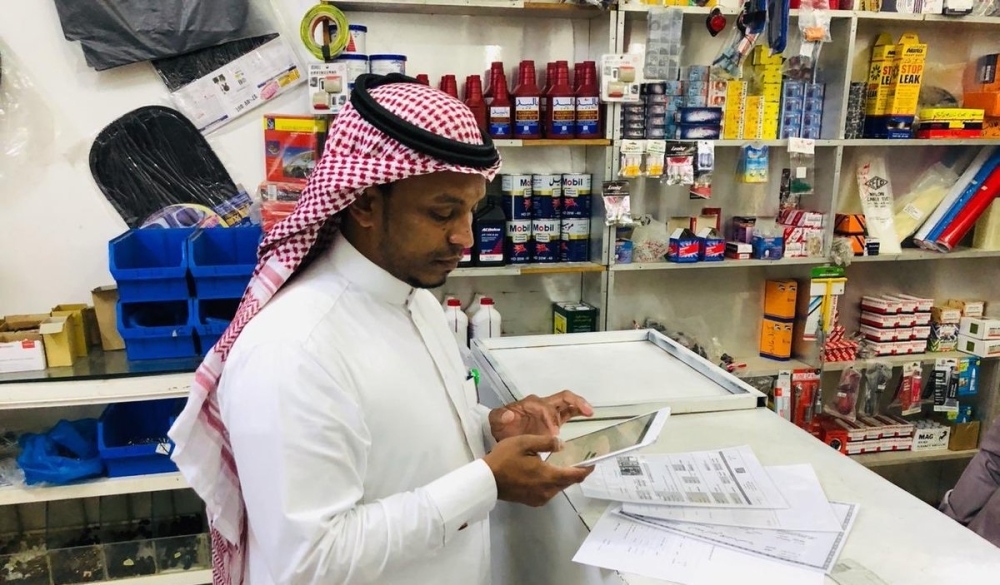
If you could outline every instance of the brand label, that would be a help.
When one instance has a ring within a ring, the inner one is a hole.
[[[490,136],[498,138],[510,138],[512,134],[511,115],[511,108],[507,106],[502,107],[491,107],[489,110],[489,132]]]
[[[596,136],[599,131],[600,110],[598,97],[577,97],[575,107],[575,131],[577,136],[582,137]]]
[[[561,223],[560,262],[584,262],[589,260],[589,248],[590,220],[581,218],[564,220]]]
[[[501,188],[504,193],[515,195],[525,195],[530,196],[532,192],[533,182],[533,177],[530,175],[501,175]]]
[[[505,249],[508,262],[513,263],[525,263],[530,261],[531,257],[531,248],[530,243],[531,237],[531,228],[532,222],[529,220],[517,220],[507,222],[506,226]]]
[[[576,117],[575,97],[552,97],[552,135],[557,136],[574,136]]]
[[[540,134],[540,112],[539,99],[536,97],[517,97],[515,100],[515,111],[514,132],[515,136],[531,136]]]
[[[559,248],[560,224],[558,220],[534,220],[532,226],[533,250],[533,260],[536,262],[553,262],[557,261],[559,254]]]
[[[505,230],[499,226],[492,225],[480,227],[477,234],[477,256],[476,261],[480,263],[495,263],[504,261],[504,242]]]
[[[578,240],[584,240],[589,239],[590,233],[590,224],[589,220],[583,219],[570,219],[561,221],[561,231],[560,236],[563,241]]]

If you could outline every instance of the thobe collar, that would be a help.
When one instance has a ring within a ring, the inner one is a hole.
[[[412,286],[398,279],[374,263],[358,251],[342,234],[338,233],[327,257],[328,266],[343,276],[355,286],[382,301],[393,305],[402,306],[406,304],[414,290]]]

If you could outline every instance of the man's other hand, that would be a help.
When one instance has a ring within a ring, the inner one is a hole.
[[[557,467],[543,462],[537,453],[558,451],[561,447],[561,442],[556,436],[534,435],[521,435],[501,440],[493,450],[485,456],[484,460],[493,472],[497,487],[498,499],[538,507],[543,505],[560,492],[570,486],[581,482],[593,471],[594,467]]]
[[[492,434],[497,441],[521,435],[541,435],[558,436],[561,426],[571,418],[582,415],[588,417],[593,415],[593,407],[584,399],[567,389],[554,395],[544,398],[531,395],[521,400],[491,411],[489,415],[489,420]]]

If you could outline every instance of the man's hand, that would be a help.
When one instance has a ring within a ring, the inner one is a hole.
[[[538,507],[543,505],[560,492],[572,485],[581,482],[593,471],[593,467],[580,468],[576,467],[559,467],[547,464],[537,454],[541,452],[555,452],[561,448],[561,441],[556,436],[522,435],[502,440],[484,459],[492,471],[497,485],[498,499]]]
[[[593,415],[593,409],[587,401],[570,391],[566,390],[543,399],[532,394],[524,399],[491,411],[489,417],[491,431],[497,442],[507,438],[527,434],[557,436],[562,425],[571,418],[580,415],[589,417]]]

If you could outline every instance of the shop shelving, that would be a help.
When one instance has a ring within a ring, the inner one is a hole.
[[[178,472],[114,478],[103,478],[62,486],[10,486],[0,488],[0,506],[14,505],[105,496],[174,490],[187,488],[187,483]]]
[[[978,449],[954,451],[948,450],[882,452],[850,456],[851,459],[868,468],[874,468],[912,463],[970,459],[978,453]]]
[[[212,570],[194,570],[192,571],[161,574],[142,577],[138,577],[91,583],[90,585],[200,585],[207,584],[212,582]]]
[[[157,399],[187,397],[193,377],[190,372],[112,378],[78,379],[69,379],[57,381],[38,381],[0,385],[0,410],[14,410],[53,407],[62,407]]]

